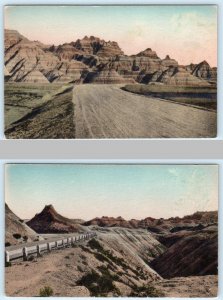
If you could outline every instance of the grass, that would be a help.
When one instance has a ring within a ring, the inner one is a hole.
[[[74,114],[74,106],[72,102],[72,85],[56,85],[52,84],[44,85],[26,85],[22,84],[18,85],[11,84],[5,87],[5,134],[7,138],[45,138],[49,139],[56,138],[75,138],[75,126],[73,118]]]
[[[32,111],[32,109],[36,108],[41,105],[42,105],[48,101],[53,99],[57,95],[59,95],[65,92],[70,88],[72,88],[72,85],[52,84],[34,84],[10,83],[6,83],[4,87],[5,87],[4,95],[5,101],[5,130],[13,123],[17,121]]]
[[[50,286],[46,286],[42,288],[41,288],[39,292],[39,296],[42,297],[48,297],[53,296],[53,290]]]
[[[213,87],[201,87],[179,86],[170,86],[162,85],[158,86],[154,85],[132,84],[126,86],[122,88],[126,91],[147,96],[151,96],[161,98],[183,104],[195,106],[200,107],[206,109],[217,110],[217,89]]]

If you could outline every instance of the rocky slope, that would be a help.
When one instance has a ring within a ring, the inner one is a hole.
[[[15,245],[19,243],[32,241],[37,238],[37,233],[28,226],[27,226],[23,220],[22,220],[11,211],[7,204],[5,204],[5,244],[6,246]]]
[[[152,261],[151,265],[162,277],[167,278],[171,278],[179,276],[183,277],[190,276],[218,275],[218,230],[217,226],[211,226],[202,230],[198,230],[195,232],[187,232],[179,238],[178,235],[179,240],[174,243],[159,257]]]
[[[192,64],[188,66],[187,65],[187,69],[191,72],[191,74],[199,78],[201,78],[207,80],[211,83],[216,84],[217,80],[217,68],[211,68],[207,61],[202,61],[201,63],[193,65],[194,64]]]
[[[53,45],[45,45],[37,41],[30,41],[15,30],[9,30],[5,29],[5,69],[5,80],[11,82],[20,82],[41,83],[54,82],[99,83],[132,83],[137,82],[147,84],[152,82],[173,85],[188,85],[193,86],[208,85],[212,83],[216,84],[217,76],[217,69],[210,67],[208,63],[204,61],[199,64],[179,67],[177,61],[167,55],[164,59],[159,58],[156,52],[150,48],[144,50],[135,55],[129,56],[125,55],[119,46],[116,41],[106,41],[94,36],[87,37],[57,46]]]
[[[27,222],[27,225],[31,227],[34,230],[39,233],[67,233],[76,232],[82,229],[82,227],[79,223],[79,220],[67,219],[69,218],[64,217],[58,213],[57,212],[52,205],[46,205],[42,211],[40,213],[35,215],[32,219]],[[86,230],[86,228],[84,229],[82,230]]]

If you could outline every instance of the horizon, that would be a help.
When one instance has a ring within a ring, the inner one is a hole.
[[[86,222],[98,218],[100,219],[106,217],[110,218],[114,218],[116,219],[120,217],[127,221],[136,220],[142,220],[148,218],[160,219],[164,219],[167,220],[171,218],[176,218],[180,216],[176,215],[167,218],[163,217],[162,216],[158,218],[158,217],[156,218],[152,216],[148,216],[142,219],[137,219],[133,217],[126,219],[121,216],[122,215],[117,216],[103,215],[99,216],[96,216],[91,219],[84,219],[82,220]],[[50,204],[45,204],[45,205],[41,211],[36,213],[36,214],[40,214],[47,206],[52,206],[53,208],[56,212],[57,213],[64,217],[68,217],[64,215],[61,215],[59,211],[56,209],[54,205]],[[189,215],[194,215],[195,213],[218,212],[218,209],[214,210],[195,211],[190,214]],[[179,218],[183,218],[187,216],[188,216],[188,214],[184,215],[183,215]],[[33,216],[28,219],[24,219],[26,220],[30,220],[35,216]],[[79,219],[77,218],[69,218],[72,219]]]
[[[27,38],[34,41],[39,41],[45,44],[52,44],[57,45],[65,43],[69,43],[85,36],[95,36],[105,40],[116,41],[126,55],[133,55],[148,48],[157,52],[157,55],[163,59],[168,55],[178,61],[180,65],[188,65],[192,63],[199,63],[205,60],[213,67],[217,66],[217,5],[179,5],[167,6],[163,5],[157,6],[76,6],[27,6],[9,6],[5,7],[5,28],[16,30]],[[106,23],[106,27],[102,25]]]
[[[40,213],[46,205],[52,204],[58,213],[69,218],[76,219],[90,220],[96,217],[105,216],[115,217],[122,216],[125,220],[136,219],[143,219],[147,217],[160,218],[181,217],[192,214],[198,211],[218,211],[218,165],[114,165],[108,164],[104,165],[66,164],[5,164],[5,201],[11,210],[22,219],[31,219],[36,213]]]

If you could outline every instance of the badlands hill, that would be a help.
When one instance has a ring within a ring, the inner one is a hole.
[[[50,82],[99,83],[143,83],[147,84],[154,83],[174,85],[206,86],[212,83],[216,84],[217,76],[217,68],[212,68],[205,60],[198,64],[193,64],[186,66],[179,65],[177,61],[168,55],[162,60],[153,49],[148,48],[134,55],[126,56],[119,46],[116,41],[106,41],[93,36],[88,37],[86,36],[82,39],[56,46],[54,45],[45,45],[37,41],[30,41],[15,30],[10,30],[6,29],[5,32],[5,80],[11,82],[45,83]]]
[[[213,225],[201,230],[197,230],[184,232],[181,232],[181,234],[174,242],[175,234],[172,234],[172,245],[160,256],[152,261],[151,265],[162,277],[167,278],[171,278],[181,276],[193,276],[197,275],[200,276],[207,275],[218,274],[218,229],[216,225]]]
[[[27,222],[27,225],[31,227],[34,230],[39,233],[66,233],[77,232],[82,230],[82,226],[79,224],[83,222],[80,220],[69,219],[65,217],[64,217],[58,213],[57,212],[52,205],[46,205],[42,211],[38,214],[35,215],[32,219]],[[84,228],[83,226],[83,230],[85,230]]]
[[[83,223],[83,225],[88,226],[93,225],[97,225],[101,227],[117,227],[115,226],[130,228],[144,228],[149,230],[149,231],[157,233],[162,232],[170,232],[168,231],[174,232],[182,230],[192,229],[199,225],[203,227],[202,228],[208,224],[213,224],[218,222],[218,216],[217,211],[212,211],[210,212],[197,212],[191,215],[188,215],[181,218],[179,217],[173,217],[166,219],[163,218],[157,219],[150,217],[144,219],[138,220],[134,219],[128,220],[123,219],[121,216],[117,218],[112,217],[104,216],[100,218],[98,217]]]
[[[13,245],[25,242],[28,242],[33,240],[37,238],[37,236],[36,232],[31,229],[28,225],[27,226],[23,220],[22,220],[11,211],[7,204],[5,204],[5,244],[8,245]]]

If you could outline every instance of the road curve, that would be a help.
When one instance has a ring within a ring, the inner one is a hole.
[[[122,90],[118,85],[97,85],[87,84],[75,86],[73,92],[75,132],[75,137],[80,139],[85,138],[179,138],[195,138],[216,137],[216,113],[212,111],[208,111],[189,106],[179,104],[168,101],[163,101],[162,99],[133,94]]]

